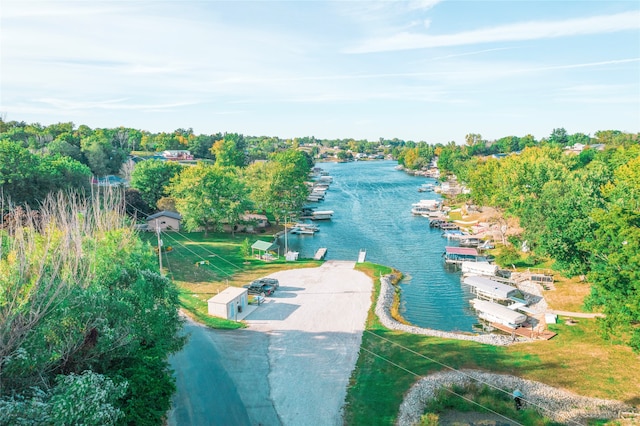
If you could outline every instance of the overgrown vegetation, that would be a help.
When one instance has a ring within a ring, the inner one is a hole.
[[[160,424],[169,406],[174,384],[168,368],[167,355],[181,348],[184,340],[177,335],[181,325],[177,312],[178,294],[172,283],[160,274],[150,247],[139,240],[135,232],[126,224],[121,202],[105,193],[90,200],[71,196],[48,197],[38,212],[15,207],[5,218],[1,237],[0,268],[0,424],[122,424],[153,425]]]
[[[508,421],[514,421],[527,426],[544,426],[561,425],[541,415],[534,409],[525,407],[520,410],[516,409],[513,398],[509,394],[484,385],[471,384],[466,386],[455,385],[442,388],[436,392],[436,397],[428,402],[425,408],[422,424],[433,424],[434,417],[427,414],[439,415],[449,410],[461,412],[469,412],[492,413],[502,417]],[[490,411],[483,407],[490,407]]]

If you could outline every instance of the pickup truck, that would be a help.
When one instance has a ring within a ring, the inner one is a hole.
[[[268,296],[272,295],[275,291],[275,287],[261,282],[257,280],[243,286],[243,287],[248,289],[248,294],[263,295]]]

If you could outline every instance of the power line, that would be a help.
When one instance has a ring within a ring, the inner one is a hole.
[[[227,272],[223,269],[219,267],[214,264],[209,263],[208,260],[203,257],[183,244],[178,240],[173,237],[170,237],[168,233],[164,233],[164,235],[171,239],[176,243],[199,258],[207,264],[217,269],[222,273],[228,276],[229,276],[233,275]]]
[[[203,250],[209,253],[213,256],[217,257],[239,270],[243,269],[243,268],[225,259],[221,256],[205,247],[201,247]],[[175,232],[182,237],[187,240],[193,243],[197,243],[197,242],[190,239],[186,236],[178,231],[173,231]]]
[[[465,400],[484,409],[485,410],[516,424],[522,426],[522,424],[488,407],[474,401],[464,396],[459,394],[451,389],[443,387],[444,390]],[[423,376],[410,370],[382,356],[363,347],[361,349],[370,354],[381,359],[386,362],[404,371],[417,377],[421,377]]]
[[[399,347],[404,350],[437,364],[441,366],[464,376],[472,380],[487,386],[511,396],[511,392],[488,382],[486,382],[467,373],[459,370],[455,368],[423,354],[415,351],[391,340],[377,334],[369,330],[364,331],[375,336],[380,339]],[[538,408],[543,411],[553,413],[553,410],[547,408],[521,397],[523,401],[530,405]],[[580,425],[580,423],[575,421],[570,422]]]
[[[201,248],[205,251],[225,262],[229,264],[235,268],[239,270],[242,270],[243,268],[231,262],[224,258],[220,255],[212,251],[205,247],[199,247]],[[141,213],[145,215],[145,216],[149,216],[149,214],[148,214],[129,203],[127,201],[127,205],[128,205],[136,211]],[[178,231],[174,231],[174,232],[182,237],[187,240],[193,243],[197,243],[196,242],[190,239],[185,235],[181,233]]]

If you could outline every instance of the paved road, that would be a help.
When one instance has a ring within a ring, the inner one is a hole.
[[[188,321],[183,330],[190,335],[189,340],[181,352],[174,355],[170,358],[171,365],[175,372],[177,389],[172,401],[172,408],[168,415],[168,424],[180,426],[195,425],[202,426],[251,425],[247,412],[236,388],[235,384],[224,367],[218,350],[212,337],[212,331]]]

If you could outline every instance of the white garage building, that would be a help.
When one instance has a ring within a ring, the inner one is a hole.
[[[246,313],[248,306],[248,290],[245,288],[233,287],[229,287],[208,300],[208,311],[209,315],[237,321],[240,317],[244,317],[243,313]]]

